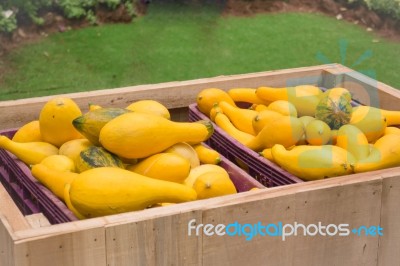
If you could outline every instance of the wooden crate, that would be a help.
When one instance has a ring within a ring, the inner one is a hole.
[[[51,265],[113,266],[126,265],[326,265],[400,265],[400,213],[397,208],[400,197],[400,167],[385,170],[296,184],[164,207],[55,225],[49,225],[42,215],[23,216],[4,189],[0,185],[0,266]],[[304,84],[315,84],[328,88],[336,86],[345,87],[353,93],[355,98],[364,103],[388,109],[400,110],[400,92],[390,87],[337,64],[318,66],[231,76],[225,76],[188,81],[139,86],[72,94],[67,95],[75,100],[84,112],[89,102],[107,106],[121,107],[140,99],[156,99],[170,108],[174,120],[187,121],[187,106],[195,101],[196,94],[206,87],[217,87],[227,90],[234,87],[282,86]],[[283,241],[280,237],[258,236],[247,242],[243,236],[208,236],[204,234],[188,236],[188,223],[194,218],[198,224],[225,224],[237,222],[241,224],[272,223],[334,224],[347,223],[352,228],[362,226],[382,226],[384,236],[357,236],[353,234],[346,236],[292,236]],[[0,102],[0,129],[15,128],[36,118],[44,103],[53,96]]]

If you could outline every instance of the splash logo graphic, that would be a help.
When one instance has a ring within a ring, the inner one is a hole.
[[[339,62],[343,65],[347,65],[347,58],[348,44],[347,40],[343,39],[339,41],[339,46],[341,62]],[[370,49],[362,53],[356,60],[353,64],[349,66],[350,68],[355,69],[362,63],[366,60],[372,57],[373,53]],[[327,56],[320,51],[318,51],[316,55],[317,60],[325,64],[329,64],[334,63]],[[376,74],[374,70],[370,69],[361,69],[357,71],[365,75],[375,79],[376,78]]]
[[[343,65],[347,66],[351,69],[354,69],[343,73],[338,73],[337,77],[334,83],[329,85],[343,87],[352,88],[353,99],[361,101],[363,104],[373,106],[379,108],[380,104],[377,80],[377,75],[375,70],[368,68],[361,68],[373,55],[372,49],[368,49],[362,52],[359,56],[354,59],[353,63],[349,63],[351,62],[349,58],[350,50],[349,45],[347,40],[343,39],[339,41],[339,46],[340,58],[339,62]],[[318,51],[316,54],[316,59],[325,64],[330,64],[336,60],[332,60],[322,52]],[[362,82],[358,82],[358,80],[362,80]],[[353,50],[351,54],[354,54]]]
[[[285,241],[288,237],[301,235],[304,236],[344,236],[348,236],[352,233],[358,236],[383,236],[383,228],[379,226],[362,226],[351,229],[349,224],[329,224],[325,225],[320,222],[316,224],[310,224],[306,225],[301,223],[294,222],[293,224],[283,224],[282,222],[274,223],[270,223],[265,225],[260,222],[253,224],[245,223],[247,224],[241,224],[236,222],[225,225],[226,224],[219,224],[215,225],[211,224],[197,224],[195,219],[191,219],[188,224],[188,235],[191,236],[193,235],[198,236],[203,233],[206,236],[215,236],[213,235],[222,236],[244,236],[246,241],[252,240],[255,236],[259,235],[260,236],[281,237],[282,241]]]

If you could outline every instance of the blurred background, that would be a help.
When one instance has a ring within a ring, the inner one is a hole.
[[[0,100],[6,100],[73,92],[113,88],[135,85],[194,79],[224,75],[228,75],[333,63],[340,63],[396,88],[400,88],[400,0],[288,0],[284,1],[272,0],[135,0],[87,0],[83,1],[67,0],[8,0],[0,2]]]

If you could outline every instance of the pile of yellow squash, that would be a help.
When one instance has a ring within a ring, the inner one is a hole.
[[[300,85],[302,86],[276,88],[272,87],[246,88],[232,88],[226,91],[218,88],[207,88],[200,91],[197,97],[197,108],[234,139],[248,148],[258,152],[263,156],[289,172],[306,181],[388,168],[400,166],[400,129],[395,126],[400,124],[400,111],[391,111],[369,106],[351,106],[352,96],[346,88],[330,88],[325,91],[318,87],[311,85]]]
[[[112,108],[89,104],[89,112],[83,113],[73,99],[62,97],[56,97],[44,104],[37,120],[30,122],[18,129],[12,139],[0,135],[0,147],[7,150],[31,167],[32,175],[64,202],[77,217],[82,219],[138,210],[175,203],[184,202],[236,193],[236,189],[225,169],[218,165],[221,160],[219,153],[202,143],[213,134],[213,125],[209,120],[194,122],[172,122],[169,111],[165,106],[155,100],[139,100],[124,108]]]

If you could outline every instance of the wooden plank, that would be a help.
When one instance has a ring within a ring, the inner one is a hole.
[[[32,228],[37,228],[44,227],[52,225],[51,224],[47,218],[42,214],[44,213],[38,213],[34,214],[30,214],[32,215],[25,216],[25,218],[28,222]]]
[[[265,225],[269,223],[299,223],[308,224],[321,222],[325,224],[334,223],[347,223],[351,226],[369,225],[379,225],[380,214],[381,180],[380,176],[369,176],[370,180],[363,181],[361,176],[355,175],[355,181],[344,178],[334,178],[319,183],[320,187],[312,183],[296,185],[289,187],[242,193],[245,197],[252,198],[251,202],[243,198],[237,201],[230,199],[221,204],[209,204],[209,208],[203,211],[203,223],[220,224],[237,223],[244,224],[254,224],[260,222]],[[256,265],[262,265],[267,262],[271,265],[376,265],[378,242],[378,237],[356,236],[352,235],[346,236],[319,237],[301,236],[291,237],[284,241],[278,237],[264,236],[257,236],[247,242],[244,236],[203,236],[203,259],[204,265],[242,265],[247,262]]]
[[[15,241],[15,266],[39,266],[46,265],[69,266],[106,266],[105,233],[103,227],[82,230],[76,230],[70,233],[62,232],[58,234],[48,235],[32,238],[27,238]]]
[[[0,215],[4,216],[5,220],[6,219],[11,222],[10,223],[12,230],[15,231],[27,229],[31,228],[30,224],[27,221],[14,202],[11,197],[2,185],[0,182]]]
[[[322,223],[322,225],[335,224],[333,225],[345,224],[349,225],[349,230],[363,226],[380,226],[380,220],[381,192],[382,181],[379,179],[363,182],[304,192],[300,192],[296,193],[295,221],[306,225]],[[376,265],[377,261],[378,241],[378,236],[358,236],[351,233],[347,236],[298,236],[294,238],[296,242],[293,257],[293,265]]]
[[[400,265],[400,214],[399,210],[400,194],[400,175],[385,175],[383,179],[382,206],[381,211],[381,223],[384,233],[379,242],[378,264],[379,266],[396,265]]]
[[[203,235],[203,265],[291,265],[293,252],[294,237],[283,242],[279,236],[262,236],[258,235],[250,240],[246,240],[246,236],[227,236],[229,235],[219,236],[216,235],[210,236]],[[255,224],[259,222],[264,225],[271,223],[275,224],[279,222],[286,223],[292,222],[295,217],[295,196],[288,194],[245,203],[213,208],[204,210],[203,215],[203,225],[210,224],[216,226],[221,223],[225,225],[232,224]],[[235,231],[232,228],[231,232]]]
[[[133,86],[121,88],[57,95],[67,97],[74,99],[84,112],[87,111],[89,102],[104,106],[115,107],[125,107],[134,101],[145,99],[152,99],[160,102],[170,109],[177,108],[186,107],[191,103],[195,102],[196,96],[202,89],[210,87],[217,87],[226,90],[235,87],[257,87],[265,85],[277,87],[291,85],[307,84],[311,82],[318,83],[321,78],[322,69],[334,67],[331,65],[316,66],[255,73],[227,76],[222,76],[195,80],[144,85]],[[0,102],[0,113],[2,113],[2,119],[0,122],[0,129],[17,128],[30,121],[38,119],[40,111],[43,106],[47,101],[55,96],[49,96]]]
[[[123,224],[106,226],[107,265],[129,266],[134,265],[202,265],[202,261],[201,238],[194,237],[192,238],[187,236],[187,225],[190,220],[194,219],[198,220],[201,219],[201,212],[187,212],[134,222]]]
[[[14,262],[15,258],[14,253],[14,239],[12,236],[12,230],[11,226],[6,218],[0,213],[0,265],[5,266],[14,266]]]

